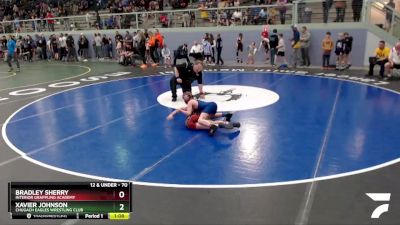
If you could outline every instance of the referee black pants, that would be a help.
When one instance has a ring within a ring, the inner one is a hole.
[[[183,92],[189,91],[190,93],[191,91],[191,82],[192,84],[193,80],[182,80],[182,83],[178,83],[176,78],[175,75],[173,75],[170,80],[170,87],[172,95],[172,98],[177,98],[177,85],[181,85],[179,86],[181,87]]]

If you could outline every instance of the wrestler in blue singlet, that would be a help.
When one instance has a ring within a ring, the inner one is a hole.
[[[217,104],[214,102],[206,102],[198,100],[198,106],[197,111],[201,113],[203,112],[208,114],[211,115],[215,115],[217,111]]]

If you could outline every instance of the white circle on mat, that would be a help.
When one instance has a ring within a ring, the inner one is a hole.
[[[248,86],[234,85],[205,85],[204,88],[205,95],[205,99],[201,99],[202,101],[211,102],[209,101],[216,102],[218,106],[218,111],[237,111],[260,108],[273,104],[279,100],[279,95],[275,92],[262,88]],[[178,97],[176,102],[172,102],[172,95],[170,91],[165,92],[158,96],[157,100],[160,104],[169,108],[178,108],[186,106],[182,98],[182,89],[178,89],[177,92]],[[192,89],[193,95],[198,98],[199,96],[198,86],[194,86]]]

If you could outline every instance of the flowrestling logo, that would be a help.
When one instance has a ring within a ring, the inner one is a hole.
[[[216,102],[218,106],[218,111],[238,111],[259,108],[267,106],[276,103],[279,99],[279,95],[273,91],[262,88],[248,86],[234,85],[204,85],[205,98],[201,101],[212,102]],[[178,88],[178,97],[176,102],[172,102],[171,97],[171,92],[169,91],[162,94],[158,96],[157,100],[160,104],[170,108],[178,108],[186,106],[182,98],[182,90]],[[199,99],[200,95],[198,91],[198,87],[192,87],[193,95]]]

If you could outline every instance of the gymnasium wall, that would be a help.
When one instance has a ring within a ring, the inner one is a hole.
[[[228,63],[234,63],[236,58],[235,44],[238,33],[242,32],[244,36],[245,51],[244,58],[247,58],[246,47],[254,40],[259,47],[262,26],[248,26],[246,27],[220,27],[198,28],[181,28],[159,29],[165,38],[167,44],[171,50],[176,49],[179,44],[188,43],[189,49],[194,40],[200,41],[206,32],[213,33],[215,37],[219,32],[223,40],[223,45],[222,58]],[[347,32],[354,37],[353,48],[350,61],[354,67],[364,67],[368,64],[366,53],[372,50],[376,47],[378,38],[371,35],[365,27],[350,23],[348,24],[322,24],[310,26],[311,38],[310,55],[312,66],[322,66],[322,54],[321,43],[327,31],[331,31],[333,40],[337,40],[338,33],[343,32]],[[292,62],[292,50],[290,46],[290,40],[292,33],[289,26],[280,26],[274,26],[278,29],[278,33],[283,32],[287,47],[286,52],[289,63]],[[92,46],[94,31],[75,31],[71,32],[77,42],[80,32],[84,33],[90,42],[90,46]],[[115,34],[115,30],[103,30],[94,32],[109,35],[114,38]],[[257,53],[257,62],[264,61],[264,56],[262,52]],[[332,51],[331,64],[335,63],[336,57]],[[125,30],[120,30],[121,35],[125,35]],[[90,48],[91,56],[95,52]],[[273,27],[270,27],[272,33]],[[47,37],[50,33],[45,34]],[[135,30],[128,30],[132,32]]]

